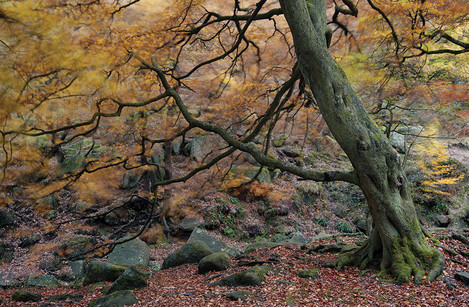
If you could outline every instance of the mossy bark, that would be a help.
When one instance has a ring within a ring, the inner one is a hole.
[[[338,265],[359,265],[364,268],[376,257],[381,255],[381,271],[391,273],[397,282],[406,282],[412,274],[419,280],[427,273],[427,279],[434,279],[441,273],[444,265],[444,259],[441,253],[431,247],[427,242],[420,226],[411,197],[411,189],[404,172],[400,157],[366,111],[343,72],[328,52],[324,22],[325,18],[324,0],[281,0],[280,3],[292,33],[299,65],[303,76],[313,93],[321,113],[335,138],[349,158],[353,166],[357,184],[360,186],[366,198],[375,226],[374,230],[366,244],[355,252],[344,254],[339,257]]]

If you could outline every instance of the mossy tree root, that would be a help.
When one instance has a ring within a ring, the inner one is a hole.
[[[420,284],[422,280],[431,281],[435,279],[442,274],[445,264],[444,256],[441,252],[430,247],[424,238],[418,240],[406,237],[394,237],[391,247],[390,252],[381,254],[390,256],[381,258],[381,271],[379,275],[391,274],[395,282],[399,284],[407,283],[412,275],[416,284]],[[339,254],[336,265],[340,268],[346,266],[357,266],[362,270],[369,266],[371,262],[384,247],[376,231],[367,241],[363,246],[353,251]]]
[[[399,237],[394,239],[393,243],[392,252],[393,261],[390,270],[390,272],[394,278],[398,283],[406,283],[412,274],[415,278],[415,283],[420,285],[425,275],[427,281],[431,281],[438,277],[443,271],[445,263],[444,257],[442,253],[436,249],[431,248],[426,241],[413,241],[406,237]]]
[[[345,266],[357,266],[362,270],[366,268],[371,262],[375,257],[375,256],[381,249],[381,241],[379,236],[376,230],[373,231],[369,239],[359,248],[355,250],[339,254],[338,259],[336,265],[338,268],[342,268]]]

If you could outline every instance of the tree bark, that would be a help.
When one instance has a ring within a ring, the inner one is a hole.
[[[327,33],[325,5],[325,0],[280,0],[281,6],[292,33],[295,49],[302,74],[314,95],[321,113],[335,138],[352,163],[357,181],[366,198],[375,226],[368,242],[360,249],[352,253],[340,255],[337,265],[359,265],[363,268],[369,264],[374,257],[381,255],[381,269],[383,273],[390,273],[398,283],[407,282],[412,274],[418,283],[426,274],[429,281],[441,275],[444,265],[444,259],[442,254],[427,243],[417,217],[411,196],[411,187],[405,175],[400,157],[364,108],[360,100],[352,88],[345,74],[329,54],[326,37]]]

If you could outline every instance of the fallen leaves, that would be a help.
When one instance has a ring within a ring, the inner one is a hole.
[[[445,279],[449,279],[457,285],[456,289],[450,290],[446,285],[444,280],[440,278],[430,283],[426,282],[418,286],[410,282],[401,286],[383,281],[379,278],[373,276],[379,270],[370,270],[362,273],[356,268],[348,268],[341,270],[321,266],[336,259],[334,254],[309,254],[295,246],[280,246],[274,248],[258,250],[241,259],[233,261],[232,265],[225,274],[215,272],[204,275],[197,274],[197,264],[188,264],[162,271],[154,271],[148,279],[149,287],[133,292],[140,302],[134,306],[300,306],[339,306],[343,305],[362,306],[464,306],[469,300],[469,292],[461,282],[454,280],[454,274],[458,271],[469,270],[466,266],[451,262],[449,253],[445,252],[447,264],[444,274]],[[265,282],[260,287],[212,287],[207,284],[247,268],[237,264],[242,261],[270,261],[274,255],[278,261],[272,263],[274,269],[267,273]],[[69,287],[46,289],[28,289],[28,291],[39,293],[44,297],[43,304],[52,295],[65,293],[82,294],[85,298],[79,302],[52,302],[49,306],[88,306],[89,302],[101,296],[101,292],[89,286],[76,289]],[[224,295],[234,290],[247,290],[253,295],[245,301],[231,301]],[[0,295],[4,300],[3,306],[32,306],[37,303],[16,303],[11,301],[11,295],[15,289],[3,290]],[[319,269],[319,279],[300,278],[296,272],[304,269]],[[449,238],[441,240],[447,245],[455,244],[454,240]]]

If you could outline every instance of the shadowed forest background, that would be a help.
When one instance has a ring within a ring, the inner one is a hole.
[[[290,263],[295,269],[308,263],[335,264],[319,274],[327,286],[339,271],[348,273],[346,279],[367,278],[363,292],[342,302],[337,294],[329,293],[316,302],[311,294],[317,286],[285,276],[286,287],[293,287],[292,295],[281,294],[281,301],[273,302],[265,293],[289,292],[282,288],[254,290],[246,304],[273,305],[362,303],[371,305],[382,284],[397,292],[376,301],[402,303],[410,292],[439,293],[438,303],[455,304],[465,300],[463,283],[455,278],[455,272],[468,272],[469,193],[468,188],[469,147],[469,7],[464,0],[374,1],[185,1],[0,0],[0,249],[2,298],[9,304],[13,290],[26,286],[33,276],[67,276],[65,267],[76,260],[106,259],[118,243],[139,238],[151,247],[149,287],[165,288],[165,280],[175,280],[174,287],[203,283],[203,277],[190,275],[191,266],[159,271],[157,264],[186,242],[194,229],[202,229],[236,249],[258,242],[284,243],[301,234],[307,255],[299,246],[274,245],[249,261]],[[307,36],[294,26],[293,2],[311,15],[310,25],[321,68],[302,51],[300,38]],[[196,290],[173,291],[155,294],[162,304],[179,300],[184,306],[184,294]],[[316,260],[305,260],[322,245],[339,244],[340,256],[320,253]],[[40,292],[69,293],[78,281],[71,277],[54,290],[42,288]],[[230,302],[204,288],[207,293],[197,304]],[[390,211],[407,212],[416,210],[417,223],[407,222]],[[99,291],[80,288],[84,307]],[[387,168],[382,186],[372,169],[382,164]],[[370,146],[377,149],[377,162],[366,165]],[[149,306],[148,291],[135,296],[143,306]],[[397,288],[382,279],[413,288],[423,283],[424,290]],[[327,103],[328,93],[323,84],[331,84],[335,96]],[[384,186],[392,192],[375,198],[371,197]],[[341,243],[365,242],[344,250]],[[336,117],[345,123],[342,127],[334,122]],[[280,265],[276,272],[290,270]]]

